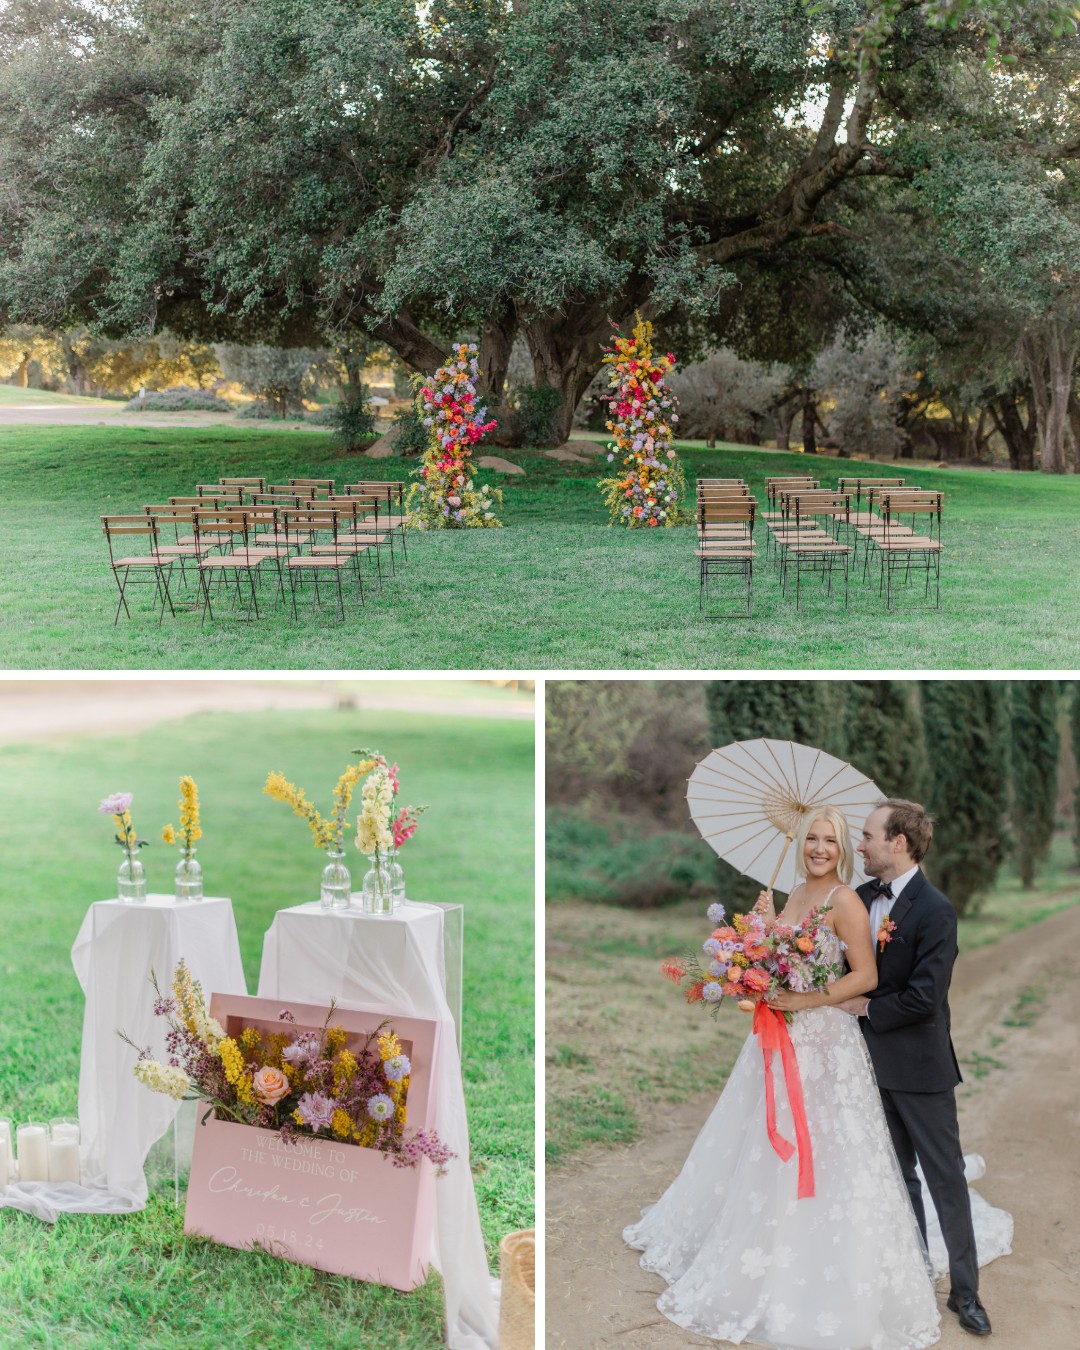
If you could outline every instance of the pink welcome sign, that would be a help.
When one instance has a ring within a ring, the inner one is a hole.
[[[277,1132],[210,1118],[196,1129],[184,1225],[186,1233],[203,1235],[234,1248],[261,1247],[282,1258],[408,1291],[425,1281],[431,1245],[435,1176],[431,1163],[423,1157],[415,1168],[398,1168],[378,1150],[301,1135],[294,1143],[284,1144]],[[393,1016],[389,1018],[411,1062],[406,1129],[434,1127],[433,1070],[439,1024],[426,1019]],[[277,1013],[286,1005],[296,1018],[289,1031],[321,1030],[327,1016],[325,1007],[215,993],[210,1011],[235,1038],[249,1025],[267,1034],[283,1029]],[[349,1033],[346,1045],[355,1052],[386,1017],[337,1007],[332,1020]]]

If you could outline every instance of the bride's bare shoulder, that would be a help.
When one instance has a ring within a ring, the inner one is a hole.
[[[830,903],[835,908],[849,909],[855,907],[865,909],[863,902],[854,889],[846,885],[840,885],[833,892]]]

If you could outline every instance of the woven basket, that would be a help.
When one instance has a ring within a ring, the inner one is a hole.
[[[499,1334],[499,1350],[535,1350],[535,1230],[523,1230],[508,1234],[502,1241],[500,1247],[501,1292]]]

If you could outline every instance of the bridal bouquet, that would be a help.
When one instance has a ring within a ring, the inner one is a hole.
[[[201,988],[182,960],[176,968],[170,993],[163,994],[154,975],[155,1013],[167,1019],[167,1064],[156,1061],[121,1032],[122,1038],[140,1052],[134,1075],[149,1088],[176,1098],[204,1100],[218,1119],[278,1131],[285,1143],[304,1135],[372,1148],[388,1154],[396,1167],[415,1167],[423,1156],[429,1158],[441,1176],[453,1155],[433,1131],[404,1129],[411,1064],[389,1022],[385,1020],[355,1052],[347,1047],[345,1029],[331,1025],[332,1003],[321,1031],[292,1030],[293,1014],[286,1009],[279,1014],[282,1030],[270,1033],[250,1025],[231,1038],[209,1013]]]
[[[716,926],[703,945],[704,956],[711,958],[705,966],[695,952],[681,959],[668,959],[660,967],[665,976],[684,989],[688,1003],[707,1002],[715,1013],[724,998],[735,998],[747,1012],[765,995],[780,988],[803,993],[822,987],[841,973],[840,965],[827,959],[824,942],[828,933],[823,911],[813,911],[799,927],[779,925],[769,930],[760,915],[735,913],[730,925],[724,924],[725,908],[716,902],[708,907],[707,916]],[[794,1014],[784,1013],[785,1019],[790,1022]]]

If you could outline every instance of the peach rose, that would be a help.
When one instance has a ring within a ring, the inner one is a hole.
[[[744,982],[748,990],[761,993],[768,989],[770,982],[769,976],[759,969],[749,969],[744,976]]]
[[[802,953],[807,954],[811,953],[815,947],[812,939],[806,936],[800,936],[796,941],[796,946]]]
[[[740,968],[734,965],[732,965],[727,972],[726,978],[733,983],[738,983],[742,977],[742,972]]]
[[[264,1066],[253,1076],[253,1090],[259,1101],[268,1106],[273,1106],[289,1094],[291,1089],[288,1080],[281,1071],[269,1066]]]

